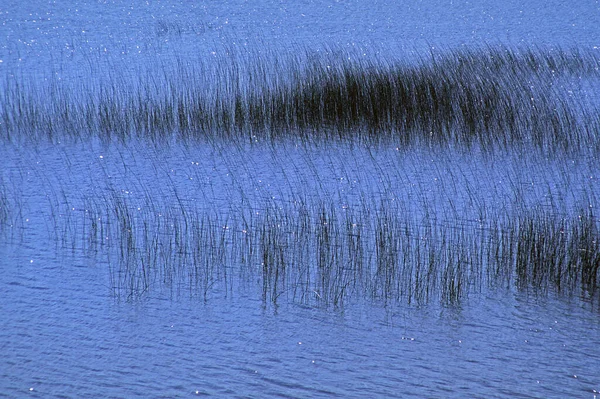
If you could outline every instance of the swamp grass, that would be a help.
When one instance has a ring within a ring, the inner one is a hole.
[[[267,303],[293,302],[336,307],[361,299],[387,303],[425,304],[434,301],[452,305],[492,287],[597,298],[600,258],[595,193],[577,207],[556,205],[563,201],[548,184],[550,207],[490,208],[487,194],[467,185],[465,198],[453,198],[452,180],[446,196],[451,208],[461,201],[477,204],[470,221],[450,209],[444,218],[427,197],[427,182],[418,182],[417,204],[404,207],[386,197],[395,189],[392,178],[380,192],[374,183],[363,189],[360,202],[340,207],[341,190],[322,197],[304,191],[302,177],[279,189],[284,202],[253,200],[251,193],[242,191],[228,210],[188,208],[186,198],[178,194],[170,174],[140,188],[146,203],[141,208],[124,197],[104,169],[106,188],[100,195],[84,195],[84,206],[74,206],[60,182],[47,190],[62,193],[49,195],[50,220],[60,245],[76,250],[82,246],[93,256],[107,257],[111,290],[116,297],[137,298],[162,289],[208,299],[214,293],[232,294],[236,286],[248,285]],[[413,64],[328,55],[234,61],[222,69],[176,63],[157,75],[124,75],[87,82],[48,81],[40,83],[6,77],[0,99],[0,139],[8,145],[98,140],[133,152],[136,140],[159,146],[181,139],[186,150],[200,144],[240,148],[289,142],[322,151],[347,144],[375,151],[389,146],[405,151],[434,148],[452,148],[452,153],[494,157],[502,151],[517,153],[535,152],[554,159],[596,156],[600,148],[598,99],[585,97],[586,89],[598,87],[598,57],[584,50],[487,48],[432,54]],[[518,175],[506,177],[516,204],[525,196]],[[388,164],[375,162],[373,179],[389,179]],[[233,159],[226,159],[234,180],[244,178]],[[173,192],[170,203],[160,197],[159,185]],[[277,154],[277,162],[286,163],[286,150]],[[228,151],[215,151],[213,156],[234,157]],[[82,215],[59,211],[65,204]],[[554,183],[559,186],[571,176],[566,173]],[[5,190],[0,190],[0,205],[7,203]],[[0,221],[11,216],[10,209],[0,215]]]
[[[266,206],[257,212],[217,214],[211,213],[184,212],[179,208],[171,208],[168,212],[139,214],[128,207],[123,199],[115,196],[108,203],[91,205],[85,215],[88,219],[83,236],[87,247],[96,250],[106,242],[118,247],[109,257],[113,295],[123,298],[136,298],[157,290],[207,299],[214,294],[235,295],[236,287],[247,285],[253,287],[265,303],[291,302],[309,305],[342,307],[345,303],[365,300],[391,304],[404,303],[422,305],[434,302],[457,305],[472,295],[491,289],[513,289],[546,295],[550,292],[596,300],[600,281],[600,237],[597,218],[589,208],[564,218],[539,210],[511,216],[488,217],[484,222],[451,224],[432,219],[415,218],[390,203],[383,203],[375,209],[341,209],[325,202],[310,205],[299,202],[286,208]]]
[[[387,304],[458,304],[491,289],[528,291],[537,295],[559,295],[597,300],[600,273],[599,220],[594,213],[598,199],[594,180],[589,178],[595,169],[593,160],[574,169],[569,160],[547,160],[542,156],[499,155],[487,160],[427,149],[417,156],[417,150],[372,152],[355,146],[315,147],[311,149],[250,145],[245,149],[233,149],[224,144],[216,153],[228,165],[222,169],[210,161],[197,166],[193,156],[199,150],[188,149],[176,157],[187,162],[189,168],[177,168],[163,150],[155,150],[156,158],[147,164],[165,164],[165,174],[151,175],[156,188],[149,190],[145,181],[132,185],[124,182],[111,189],[86,196],[83,205],[70,195],[75,211],[56,229],[67,242],[75,241],[110,267],[111,284],[115,297],[133,299],[160,292],[176,296],[191,296],[207,300],[216,295],[235,295],[241,290],[252,291],[266,303],[300,303],[309,305],[338,307],[364,300]],[[207,186],[200,179],[219,174],[226,179],[213,181],[220,190],[206,197]],[[130,168],[124,165],[107,173],[112,176]],[[174,170],[183,180],[172,180]]]
[[[240,290],[253,292],[266,304],[300,303],[313,306],[340,307],[363,300],[386,304],[459,304],[471,297],[495,289],[582,298],[596,302],[600,291],[600,221],[595,213],[598,202],[593,160],[576,167],[569,161],[517,155],[479,159],[460,158],[457,153],[437,153],[432,150],[380,151],[376,154],[367,149],[341,146],[297,150],[254,144],[245,149],[230,148],[225,144],[220,149],[156,148],[149,143],[130,148],[114,145],[84,152],[85,144],[80,144],[56,159],[57,155],[35,155],[36,163],[15,155],[12,176],[21,176],[24,184],[13,204],[21,203],[22,217],[33,220],[16,229],[24,242],[32,228],[36,237],[44,237],[31,223],[48,228],[49,243],[54,242],[59,255],[65,249],[108,268],[110,292],[117,298],[132,300],[154,295],[189,296],[207,300],[216,295],[236,295]],[[48,167],[50,158],[61,167]],[[74,179],[74,171],[85,174]]]
[[[581,93],[582,87],[598,87],[600,59],[593,51],[533,48],[488,47],[480,49],[461,49],[428,56],[412,63],[382,59],[371,61],[334,51],[316,56],[305,53],[285,59],[260,55],[219,60],[213,66],[201,59],[196,66],[177,62],[142,76],[113,73],[95,82],[67,82],[50,79],[42,85],[12,76],[5,79],[0,100],[0,136],[7,141],[26,139],[59,141],[68,138],[99,137],[125,140],[135,135],[157,141],[166,138],[223,140],[246,142],[292,139],[311,142],[344,141],[406,145],[411,143],[477,145],[485,149],[506,148],[522,144],[555,152],[598,149],[600,121],[596,99],[588,102]]]

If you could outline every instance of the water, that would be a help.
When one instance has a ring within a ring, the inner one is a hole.
[[[495,156],[431,149],[297,147],[293,144],[228,147],[206,143],[190,148],[177,143],[157,147],[143,141],[126,144],[95,142],[26,145],[6,144],[0,150],[0,206],[7,207],[0,232],[0,320],[0,397],[175,397],[198,396],[237,397],[596,397],[600,388],[600,322],[597,302],[585,296],[517,289],[504,279],[472,291],[458,304],[396,302],[364,297],[359,289],[338,306],[318,301],[322,293],[312,289],[297,297],[288,281],[278,301],[264,300],[258,263],[241,264],[238,249],[226,254],[227,267],[217,268],[203,295],[192,282],[191,266],[166,252],[144,292],[127,285],[137,281],[127,272],[137,271],[144,254],[119,252],[125,236],[115,220],[102,231],[90,225],[95,216],[106,217],[122,199],[138,228],[146,219],[160,227],[148,243],[171,244],[169,224],[185,209],[227,219],[233,228],[245,212],[262,212],[268,207],[294,210],[299,202],[314,206],[324,200],[340,213],[362,206],[375,210],[381,200],[410,215],[412,220],[435,219],[441,226],[458,222],[470,229],[490,219],[538,208],[570,216],[579,208],[598,204],[598,171],[594,157],[565,156],[558,159],[534,154],[500,153]],[[574,5],[559,1],[528,4],[447,0],[434,2],[415,1],[394,3],[353,1],[281,3],[277,2],[155,2],[148,4],[121,2],[34,3],[0,6],[0,77],[35,87],[58,81],[70,87],[92,86],[108,78],[129,81],[170,68],[174,56],[185,66],[201,61],[205,67],[254,54],[291,55],[301,49],[324,52],[333,47],[367,58],[416,59],[436,49],[502,44],[598,47],[600,8],[597,2]],[[135,245],[147,249],[139,236]]]
[[[159,296],[136,303],[114,301],[100,282],[103,271],[98,265],[64,256],[54,262],[30,262],[25,255],[10,254],[15,266],[2,275],[3,292],[11,301],[2,305],[4,327],[0,334],[3,348],[2,389],[4,396],[61,397],[101,396],[106,397],[182,397],[200,395],[239,397],[267,396],[312,397],[362,397],[366,395],[385,397],[462,397],[474,394],[487,397],[593,397],[598,387],[597,356],[599,323],[596,314],[575,301],[537,299],[505,292],[473,298],[464,308],[405,308],[357,307],[335,312],[292,305],[264,308],[251,292],[238,294],[234,298],[216,297],[207,303]]]
[[[0,334],[3,346],[2,391],[7,398],[29,394],[34,397],[76,397],[96,395],[104,397],[181,397],[199,395],[239,397],[258,396],[362,397],[368,395],[387,397],[428,396],[461,397],[472,394],[489,397],[592,397],[598,383],[596,368],[599,322],[596,314],[575,301],[540,299],[503,292],[472,298],[465,307],[450,308],[357,307],[335,312],[293,305],[265,308],[251,292],[235,294],[235,298],[218,296],[207,302],[158,296],[138,302],[119,302],[107,295],[102,267],[85,259],[73,259],[66,254],[55,260],[30,263],[28,253],[8,254],[14,263],[2,276],[3,293],[12,301],[2,305],[4,327]]]

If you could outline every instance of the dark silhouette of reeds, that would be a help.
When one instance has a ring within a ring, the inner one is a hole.
[[[561,220],[551,216],[528,216],[520,220],[517,237],[516,266],[517,283],[521,288],[547,289],[551,287],[573,293],[579,286],[584,293],[592,293],[596,291],[600,276],[598,272],[600,265],[600,238],[598,230],[598,224],[592,212],[584,212],[574,221]]]
[[[327,56],[277,61],[278,66],[268,65],[268,60],[260,59],[234,62],[216,76],[196,77],[203,71],[177,66],[160,76],[147,76],[128,86],[112,81],[94,82],[89,89],[76,92],[57,83],[41,88],[13,79],[4,83],[0,112],[0,133],[5,140],[95,136],[124,139],[131,136],[141,136],[155,139],[176,137],[188,139],[199,138],[226,139],[249,141],[294,138],[310,141],[329,140],[348,140],[362,142],[393,142],[398,145],[417,142],[508,147],[522,143],[552,150],[598,148],[597,132],[600,126],[597,110],[584,107],[567,91],[585,82],[597,83],[599,61],[594,54],[580,50],[567,50],[501,47],[475,50],[457,50],[425,58],[419,63],[396,63]]]

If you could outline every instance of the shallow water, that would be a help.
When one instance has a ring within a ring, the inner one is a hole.
[[[549,290],[516,289],[513,279],[484,280],[452,306],[434,298],[419,304],[360,295],[359,290],[335,305],[320,299],[322,293],[311,288],[297,296],[290,281],[276,301],[264,296],[259,264],[239,262],[239,247],[223,255],[228,262],[210,266],[216,280],[195,286],[191,266],[164,249],[148,285],[140,291],[131,275],[145,258],[130,248],[147,250],[171,243],[183,215],[210,215],[210,221],[231,222],[227,243],[241,242],[241,228],[233,223],[269,209],[297,212],[299,204],[313,211],[323,203],[340,214],[371,215],[382,203],[417,226],[432,219],[443,228],[475,229],[489,220],[503,220],[535,208],[568,218],[599,205],[600,177],[593,153],[553,157],[530,152],[479,153],[460,149],[301,145],[287,143],[228,146],[222,143],[162,144],[140,141],[105,143],[86,139],[78,143],[3,144],[0,153],[0,235],[0,321],[0,397],[174,397],[197,396],[236,397],[597,397],[600,390],[600,320],[597,299]],[[109,80],[126,86],[158,72],[158,82],[176,65],[208,71],[204,81],[209,83],[222,64],[234,60],[243,66],[259,53],[263,62],[307,50],[317,53],[341,49],[358,58],[412,61],[428,56],[430,51],[498,44],[598,48],[600,10],[597,3],[530,2],[526,8],[516,2],[446,0],[433,2],[247,2],[77,2],[68,4],[25,2],[0,8],[0,79],[34,88],[59,83],[77,92]],[[111,214],[126,209],[137,233],[145,221],[158,230],[134,236],[135,245],[123,249],[127,232]],[[584,81],[576,94],[593,104],[596,97]],[[374,258],[374,247],[367,247],[365,259]]]

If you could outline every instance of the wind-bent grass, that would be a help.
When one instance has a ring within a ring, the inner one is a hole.
[[[599,85],[599,58],[593,53],[580,50],[487,48],[478,50],[460,50],[429,57],[416,64],[370,61],[323,55],[316,57],[305,55],[293,59],[281,60],[258,56],[254,59],[232,61],[226,68],[214,69],[176,64],[157,75],[115,78],[105,81],[70,85],[55,81],[45,86],[8,78],[4,83],[0,112],[0,133],[4,140],[19,140],[23,138],[47,138],[57,140],[70,136],[77,138],[92,136],[125,139],[131,136],[143,136],[154,140],[173,137],[241,141],[271,140],[294,138],[311,142],[345,140],[356,142],[384,142],[399,145],[412,143],[477,145],[483,148],[504,147],[525,144],[552,151],[598,149],[599,113],[576,96],[582,84]]]
[[[17,192],[18,190],[11,181],[6,181],[3,176],[0,176],[0,238],[5,239],[9,238],[3,234],[7,233],[12,237],[18,236],[22,233],[25,221],[22,218],[22,205]]]
[[[258,144],[241,147],[208,143],[192,147],[180,145],[158,148],[145,141],[122,144],[80,143],[32,153],[4,151],[6,181],[20,189],[11,204],[24,204],[20,218],[33,220],[18,230],[26,241],[31,229],[36,240],[47,235],[49,242],[109,266],[110,286],[116,296],[126,298],[162,293],[210,298],[215,295],[229,295],[250,288],[266,303],[295,302],[320,306],[338,306],[363,300],[385,303],[456,303],[488,289],[524,290],[597,299],[600,263],[597,168],[594,158],[554,158],[538,154],[465,152],[413,147],[405,151],[340,144],[307,146]],[[9,209],[12,219],[16,209]]]
[[[246,215],[182,214],[176,208],[161,215],[149,213],[137,218],[118,197],[113,197],[104,216],[90,210],[89,220],[116,220],[116,225],[88,225],[96,229],[102,228],[111,241],[120,244],[117,265],[112,275],[116,295],[128,297],[141,295],[150,290],[167,288],[180,292],[187,289],[191,294],[207,298],[213,290],[230,292],[233,285],[259,280],[262,299],[266,302],[290,301],[313,305],[340,306],[347,302],[364,299],[393,303],[456,303],[473,294],[497,285],[545,293],[550,291],[592,298],[597,296],[600,279],[600,237],[597,218],[588,210],[572,217],[561,218],[536,211],[505,220],[491,218],[484,224],[450,226],[432,219],[417,221],[387,203],[369,212],[340,210],[326,203],[309,206],[299,203],[286,209],[266,208],[260,212],[250,212]],[[89,238],[98,237],[100,233],[90,231]]]
[[[594,170],[580,169],[591,177],[583,183],[563,158],[588,160],[600,151],[598,103],[577,94],[587,85],[598,88],[598,57],[591,52],[558,50],[491,48],[450,52],[412,64],[325,56],[278,60],[272,65],[262,58],[234,62],[222,70],[178,64],[159,75],[141,75],[129,82],[125,76],[71,85],[52,80],[48,85],[8,78],[0,95],[0,138],[6,143],[117,140],[122,167],[100,163],[102,171],[90,174],[82,206],[61,184],[61,175],[44,184],[53,232],[62,245],[78,248],[75,237],[84,237],[84,248],[94,254],[106,254],[110,266],[111,286],[117,296],[133,297],[164,289],[208,298],[214,291],[229,294],[237,284],[255,286],[264,302],[288,301],[337,307],[360,298],[389,303],[454,303],[490,287],[565,293],[597,299],[600,257],[597,216],[591,212],[597,204]],[[161,172],[160,160],[151,161],[140,177],[135,203],[129,189],[118,189],[131,164],[146,161],[134,155],[137,139],[146,151],[171,143],[189,166],[189,147],[213,146],[213,151],[197,151],[199,170],[174,169]],[[480,173],[468,157],[479,156],[481,162],[512,153],[507,175]],[[235,162],[255,148],[276,188],[265,187],[255,164]],[[390,148],[415,152],[428,149],[427,157],[416,157],[419,163],[396,162]],[[546,193],[526,172],[552,167]],[[12,216],[5,189],[0,188],[0,223]],[[312,154],[333,152],[335,148],[361,148],[329,158]],[[459,161],[448,162],[437,148],[450,148]],[[297,159],[290,155],[289,148],[301,148]],[[517,157],[533,150],[540,158]],[[202,156],[218,161],[202,163]],[[173,180],[187,173],[185,182]]]
[[[251,286],[265,302],[296,302],[333,307],[364,299],[386,303],[454,303],[494,287],[597,298],[598,268],[598,219],[592,212],[597,202],[593,161],[575,168],[570,162],[512,155],[500,162],[499,155],[488,161],[430,150],[421,153],[380,150],[376,153],[350,146],[301,148],[261,146],[233,149],[224,144],[216,159],[176,170],[184,179],[179,184],[171,180],[171,166],[151,179],[156,188],[145,191],[146,184],[121,183],[137,196],[117,189],[104,196],[91,195],[85,200],[86,229],[81,233],[88,248],[110,245],[101,252],[110,258],[115,295],[129,297],[164,290],[208,298],[218,293],[234,293],[239,285]],[[220,191],[204,197],[208,187],[201,179],[220,174],[232,183],[216,180]],[[189,160],[198,150],[187,149],[176,159]],[[121,174],[129,168],[124,165],[109,174]],[[149,164],[173,164],[156,158]],[[222,161],[226,168],[215,166]]]
[[[597,220],[590,210],[579,215],[575,221],[569,221],[561,220],[553,216],[546,216],[540,215],[536,217],[529,216],[521,220],[517,235],[516,265],[517,284],[522,287],[532,287],[537,289],[546,290],[551,286],[559,290],[572,292],[579,284],[584,295],[593,295],[599,284],[600,250],[600,239]]]

